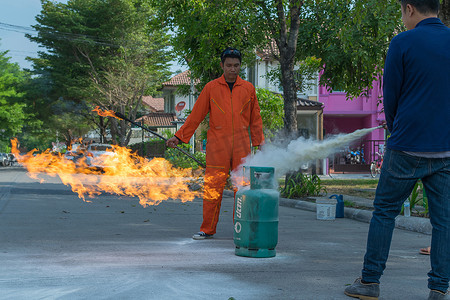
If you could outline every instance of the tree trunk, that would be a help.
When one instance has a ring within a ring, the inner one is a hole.
[[[65,134],[63,134],[65,139],[66,148],[69,149],[71,146],[73,142],[73,139],[72,132],[69,128]]]
[[[124,147],[127,146],[131,137],[132,130],[131,125],[126,122],[125,120],[121,120],[120,125],[121,123],[120,132],[120,140],[119,144]]]
[[[107,139],[106,134],[106,125],[104,123],[104,118],[100,116],[100,120],[99,123],[100,123],[99,127],[100,131],[100,143],[106,143]]]
[[[444,24],[448,27],[450,27],[450,0],[443,0],[440,8],[439,17]]]
[[[284,121],[284,127],[287,133],[292,133],[297,132],[297,110],[296,106],[297,96],[297,92],[294,74],[295,59],[300,22],[299,15],[300,8],[303,4],[302,1],[294,0],[290,0],[289,6],[290,10],[289,14],[290,26],[288,31],[287,24],[287,20],[284,9],[283,1],[279,0],[276,3],[279,26],[278,38],[276,40],[277,46],[279,50],[281,71],[281,77],[283,89],[284,105],[285,118]]]
[[[282,79],[283,92],[284,104],[284,126],[285,130],[289,133],[297,132],[297,111],[296,102],[297,98],[296,87],[294,77],[293,65],[293,61],[290,62],[285,60],[283,62],[282,56],[280,56],[281,71]]]
[[[119,137],[118,128],[118,124],[120,121],[114,118],[111,118],[110,128],[111,140],[111,144],[117,145],[118,143],[118,135]]]

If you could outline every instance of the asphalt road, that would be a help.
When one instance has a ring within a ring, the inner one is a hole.
[[[309,300],[350,299],[343,294],[344,288],[359,276],[365,247],[368,224],[345,218],[332,221],[317,220],[314,212],[287,207],[279,207],[279,235],[276,257],[255,259],[236,256],[234,252],[232,217],[233,198],[224,196],[218,231],[213,240],[193,241],[191,235],[198,230],[202,218],[201,199],[182,204],[179,200],[164,202],[157,206],[142,208],[136,199],[105,194],[92,199],[91,203],[84,202],[57,178],[45,176],[46,182],[42,183],[28,177],[23,169],[0,169],[0,299],[219,299],[301,299]],[[430,244],[430,236],[396,228],[387,269],[382,279],[380,299],[427,299],[427,273],[430,267],[429,257],[418,254],[418,249]]]

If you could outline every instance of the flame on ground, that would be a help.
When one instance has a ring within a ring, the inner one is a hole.
[[[202,185],[199,172],[195,172],[190,169],[178,169],[174,167],[166,160],[162,158],[156,158],[149,160],[132,153],[130,149],[124,147],[114,146],[114,155],[105,155],[102,164],[106,165],[101,176],[98,170],[91,169],[87,166],[85,157],[80,158],[76,164],[59,153],[55,154],[48,149],[43,153],[37,154],[35,149],[21,156],[17,148],[18,140],[11,140],[12,146],[12,152],[16,155],[18,162],[27,168],[29,177],[45,182],[41,174],[46,174],[54,177],[58,176],[64,184],[70,186],[73,192],[77,193],[80,198],[88,202],[85,197],[92,198],[104,192],[114,194],[133,197],[138,197],[142,206],[157,205],[163,201],[170,199],[179,199],[183,202],[191,201],[202,196],[201,189]],[[190,189],[192,182],[196,182],[197,190]]]

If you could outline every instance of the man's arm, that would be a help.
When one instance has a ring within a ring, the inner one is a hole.
[[[398,102],[400,97],[402,85],[403,77],[403,61],[400,46],[395,38],[394,38],[390,44],[386,59],[384,71],[383,82],[383,97],[384,111],[387,125],[390,132],[392,132],[393,128],[394,119],[397,112]]]

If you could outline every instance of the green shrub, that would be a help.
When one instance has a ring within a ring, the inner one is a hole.
[[[285,198],[298,198],[310,196],[318,196],[323,193],[326,193],[326,188],[322,184],[320,178],[316,175],[310,175],[299,173],[295,173],[286,175],[285,187],[280,188],[281,196]]]
[[[142,157],[163,157],[166,149],[165,140],[161,140],[157,139],[159,140],[152,140],[131,145],[129,145],[129,147],[133,152],[137,152],[138,155]]]
[[[169,161],[172,165],[178,168],[190,168],[195,169],[199,168],[198,163],[188,156],[180,151],[174,148],[167,148],[164,158]],[[196,159],[205,164],[206,164],[206,157],[204,153],[200,152],[193,153],[193,155]],[[191,146],[188,144],[179,144],[178,147],[184,150],[189,153]]]
[[[428,200],[421,180],[418,180],[415,185],[408,199],[410,203],[410,207],[411,211],[420,212],[415,208],[416,206],[417,205],[421,205],[425,208],[424,215],[428,215],[429,210],[428,205]],[[402,206],[401,213],[403,213],[404,209],[404,203]]]

